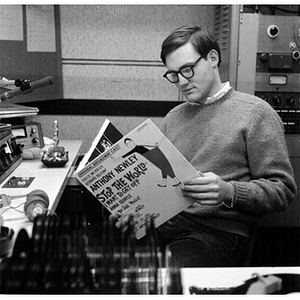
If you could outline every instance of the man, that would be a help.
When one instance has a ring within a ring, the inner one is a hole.
[[[169,112],[162,122],[161,129],[167,137],[202,175],[185,181],[182,190],[185,195],[195,200],[193,205],[158,228],[161,241],[171,249],[175,263],[180,267],[203,266],[238,266],[245,255],[249,238],[249,225],[259,221],[263,215],[284,211],[296,196],[296,187],[286,145],[282,123],[278,115],[269,104],[257,97],[235,91],[228,82],[222,83],[219,72],[221,57],[220,48],[212,35],[206,30],[196,27],[181,27],[172,32],[162,44],[161,58],[167,69],[164,77],[177,87],[183,94],[187,101],[177,106]]]

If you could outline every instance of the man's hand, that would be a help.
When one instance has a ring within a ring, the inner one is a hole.
[[[116,227],[123,230],[124,231],[126,231],[128,228],[129,215],[123,215],[116,213],[118,214],[111,214],[109,217],[109,221],[110,221],[115,224]]]
[[[217,205],[224,201],[227,201],[231,199],[233,194],[233,188],[230,183],[223,180],[217,175],[211,172],[206,173],[202,173],[202,176],[197,177],[190,179],[184,181],[182,187],[182,191],[185,196],[193,198],[196,201],[203,205]]]

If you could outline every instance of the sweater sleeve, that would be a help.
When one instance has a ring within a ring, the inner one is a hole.
[[[291,202],[295,199],[297,188],[295,183],[293,169],[289,159],[289,156],[284,134],[284,130],[281,119],[275,111],[267,103],[255,109],[249,131],[246,136],[247,150],[251,180],[248,182],[236,182],[236,197],[234,205],[235,209],[254,215],[262,215],[280,212],[286,209]]]

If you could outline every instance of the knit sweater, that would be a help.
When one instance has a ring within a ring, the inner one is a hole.
[[[260,98],[251,95],[238,92],[231,88],[225,95],[218,99],[205,104],[193,105],[186,102],[175,107],[165,117],[161,125],[161,129],[168,138],[185,157],[199,172],[213,172],[226,181],[234,181],[236,185],[236,196],[233,209],[229,208],[222,203],[216,206],[202,205],[196,202],[180,214],[192,220],[223,230],[237,233],[246,234],[243,225],[258,221],[263,215],[283,211],[294,200],[296,193],[296,186],[292,167],[290,163],[281,119],[272,107]]]

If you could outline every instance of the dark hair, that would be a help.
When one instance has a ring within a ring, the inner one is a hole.
[[[218,66],[221,62],[221,53],[220,48],[214,36],[206,29],[197,26],[193,27],[183,26],[176,29],[166,38],[162,44],[161,51],[161,59],[164,64],[166,63],[166,56],[180,47],[184,45],[189,42],[192,44],[197,52],[206,59],[209,52],[214,49],[218,52],[219,57],[219,61]]]

